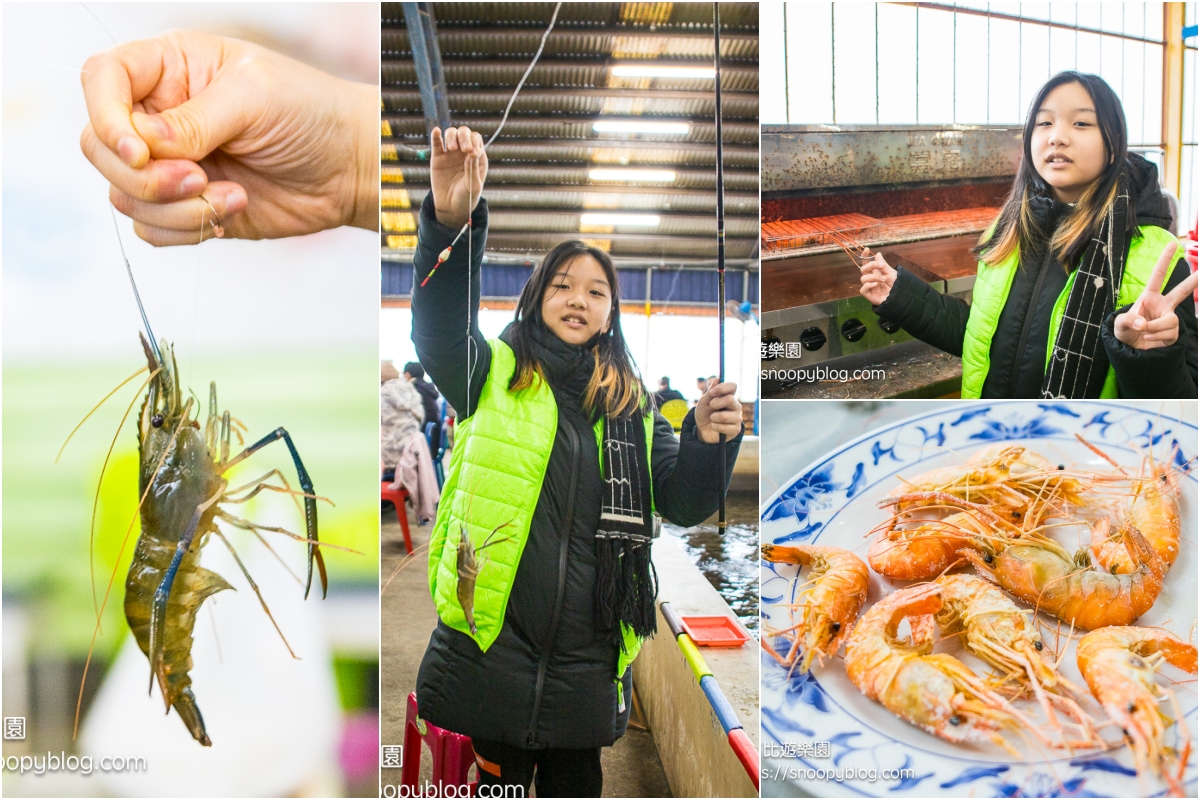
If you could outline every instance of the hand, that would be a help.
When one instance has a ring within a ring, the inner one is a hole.
[[[887,264],[879,253],[875,253],[873,258],[860,265],[861,279],[860,294],[875,306],[881,305],[889,297],[897,275],[896,270]],[[864,248],[862,258],[868,258],[871,254],[869,248]]]
[[[705,443],[717,444],[722,433],[730,440],[742,432],[742,407],[736,396],[737,385],[732,382],[716,383],[715,379],[709,382],[709,388],[699,401],[695,409],[695,416],[698,438]]]
[[[437,219],[445,226],[456,229],[465,224],[480,199],[488,168],[488,160],[481,135],[464,126],[457,128],[447,128],[443,134],[440,128],[434,128],[431,134],[430,163],[430,177]],[[468,193],[468,171],[472,179]]]
[[[1163,295],[1161,290],[1178,244],[1172,241],[1165,248],[1149,278],[1146,288],[1128,311],[1117,315],[1114,321],[1114,332],[1117,339],[1131,347],[1142,350],[1170,346],[1178,340],[1179,320],[1174,309],[1197,288],[1197,274],[1193,273],[1167,294]]]
[[[342,80],[251,43],[189,31],[177,31],[125,45],[91,56],[83,67],[82,82],[90,121],[81,135],[82,152],[110,183],[110,200],[119,211],[133,218],[136,235],[155,245],[193,244],[217,234],[253,240],[305,234],[348,224],[378,230],[378,87]]]

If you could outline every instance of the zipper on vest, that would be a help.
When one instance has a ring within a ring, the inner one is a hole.
[[[1016,398],[1016,387],[1021,363],[1026,346],[1027,337],[1042,288],[1046,271],[1051,268],[1052,252],[1048,242],[1045,255],[1035,282],[1029,304],[1026,310],[1017,348],[1010,373],[1007,397]],[[1020,263],[1016,268],[1020,270]]]
[[[543,696],[544,682],[560,619],[565,593],[565,584],[567,573],[567,559],[573,523],[581,449],[577,433],[568,421],[564,426],[572,447],[572,466],[565,520],[561,529],[566,535],[560,535],[557,594],[551,622],[550,633],[539,662],[533,707],[526,743],[531,749],[536,743],[537,721]]]

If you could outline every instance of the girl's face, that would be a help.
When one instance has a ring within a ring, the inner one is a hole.
[[[1031,149],[1034,166],[1040,176],[1050,185],[1053,196],[1061,202],[1075,203],[1089,185],[1098,179],[1110,161],[1098,123],[1093,100],[1085,88],[1076,81],[1057,86],[1049,93],[1036,113]]]
[[[582,254],[560,265],[544,291],[541,307],[542,318],[548,328],[563,341],[573,345],[583,345],[599,333],[605,333],[609,329],[613,299],[611,287],[601,264],[592,255]]]

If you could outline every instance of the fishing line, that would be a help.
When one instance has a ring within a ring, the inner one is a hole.
[[[543,35],[536,54],[519,82],[507,105],[499,126],[486,143],[485,147],[489,146],[498,136],[506,122],[510,111],[523,85],[542,54],[547,39],[555,24],[562,2],[557,2],[550,23]]]

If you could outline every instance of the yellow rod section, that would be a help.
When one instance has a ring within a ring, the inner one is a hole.
[[[1164,14],[1163,37],[1163,68],[1162,137],[1165,153],[1165,169],[1164,180],[1165,186],[1172,194],[1179,196],[1181,189],[1181,151],[1183,128],[1183,82],[1184,48],[1182,33],[1185,16],[1184,2],[1167,2],[1163,4]]]

